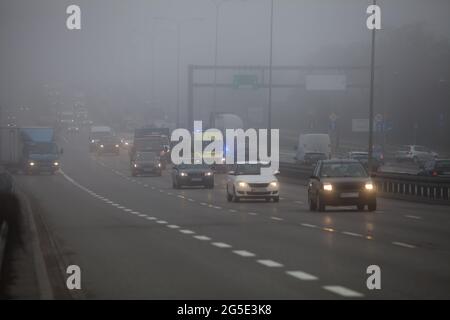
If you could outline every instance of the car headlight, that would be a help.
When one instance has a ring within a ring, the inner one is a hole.
[[[373,184],[371,183],[366,183],[365,185],[365,189],[369,191],[373,190],[374,188]]]
[[[127,147],[129,143],[127,142],[124,143]]]
[[[276,181],[274,181],[270,183],[270,187],[276,187],[274,188],[278,187],[278,182]]]
[[[29,162],[30,167],[31,166],[34,166],[36,164],[33,162]]]
[[[53,166],[58,166],[60,164],[57,162],[52,163],[55,165]]]
[[[182,172],[181,171],[180,176],[184,177],[188,175],[187,174],[186,172]]]
[[[91,143],[95,143],[95,140],[91,140]]]
[[[134,164],[134,168],[137,168],[139,166],[136,164]]]
[[[102,145],[100,145],[101,148],[105,148],[104,147],[103,143]]]
[[[222,160],[222,164],[225,164],[226,160],[226,158],[224,157],[220,160]]]
[[[207,172],[206,171],[205,176],[212,176],[212,172]]]
[[[160,167],[161,167],[161,163],[158,163],[157,166]]]
[[[242,181],[238,183],[238,185],[239,187],[244,188],[248,187],[248,184],[246,182],[242,182]]]
[[[326,191],[332,191],[333,189],[332,185],[328,183],[323,185],[323,189]]]
[[[114,146],[117,148],[120,146],[117,144]]]

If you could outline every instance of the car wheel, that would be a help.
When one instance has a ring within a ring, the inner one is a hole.
[[[279,196],[275,197],[274,196],[273,201],[276,203],[278,203],[280,199],[279,200]]]
[[[233,190],[233,202],[239,202],[240,200],[238,196],[237,196],[234,187]]]
[[[359,211],[364,211],[365,205],[364,204],[361,204],[357,205],[358,212]]]
[[[227,201],[230,202],[233,200],[233,196],[231,195],[230,194],[228,188],[228,186],[226,191],[227,193]]]
[[[317,195],[316,202],[317,210],[320,212],[324,212],[326,208],[325,209],[325,205],[321,200],[319,195]]]
[[[316,211],[317,207],[316,201],[315,203],[309,196],[308,198],[309,206],[309,210],[312,211]]]
[[[376,200],[374,201],[373,202],[368,204],[368,209],[371,213],[372,212],[377,210],[377,204]]]

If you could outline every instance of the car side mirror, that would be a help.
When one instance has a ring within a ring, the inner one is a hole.
[[[278,170],[274,172],[275,177],[276,176],[280,175],[280,170],[279,172]]]

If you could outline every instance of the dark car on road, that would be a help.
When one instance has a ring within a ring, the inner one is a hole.
[[[369,158],[368,152],[354,151],[350,152],[349,151],[348,158],[350,159],[357,160],[363,165],[366,170],[368,170],[368,166]],[[379,159],[373,153],[372,160],[372,171],[377,172],[379,169],[381,165]]]
[[[440,177],[450,177],[450,159],[436,159],[427,162],[424,164],[421,170],[421,171],[417,174],[421,176]]]
[[[157,152],[137,152],[135,157],[131,161],[131,170],[132,176],[147,174],[155,174],[161,177],[162,173],[162,166],[160,158]]]
[[[310,210],[325,211],[326,206],[349,206],[356,205],[361,212],[367,204],[369,211],[375,211],[377,207],[376,192],[374,184],[363,166],[358,160],[347,160],[324,160],[318,162],[309,181],[308,188],[308,201]]]
[[[172,175],[172,182],[173,188],[177,189],[183,186],[203,186],[210,189],[214,189],[214,173],[212,169],[209,165],[205,164],[187,164],[183,163],[181,164],[173,166]]]
[[[98,154],[109,154],[107,153],[113,154],[117,154],[117,156],[120,152],[120,142],[116,137],[112,136],[110,137],[104,137],[100,139],[97,143],[97,150]]]

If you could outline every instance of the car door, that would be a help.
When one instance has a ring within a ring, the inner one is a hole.
[[[235,172],[236,174],[236,168],[237,170],[236,164],[233,164],[230,169],[227,175],[227,190],[228,188],[229,192],[232,192],[234,184],[236,177]]]
[[[318,186],[319,180],[317,179],[310,179],[309,184],[309,195],[311,199],[314,199],[317,195],[318,190]],[[315,177],[319,177],[321,162],[318,162],[313,172],[312,176]]]

